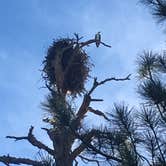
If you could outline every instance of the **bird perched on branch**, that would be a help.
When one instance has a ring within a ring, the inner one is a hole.
[[[99,47],[101,40],[101,35],[99,31],[95,36],[96,46],[97,47]]]

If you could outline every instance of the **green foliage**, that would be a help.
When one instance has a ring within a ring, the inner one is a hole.
[[[133,118],[133,113],[134,109],[129,109],[128,106],[123,105],[125,104],[121,104],[119,105],[115,104],[113,111],[112,110],[113,114],[110,114],[111,118],[111,122],[110,125],[113,125],[112,130],[113,130],[115,135],[116,135],[115,139],[115,143],[117,146],[117,150],[119,151],[119,155],[122,159],[122,164],[119,165],[128,166],[135,166],[139,165],[139,157],[137,153],[136,146],[136,144],[140,141],[138,138],[137,127],[135,122]]]
[[[141,120],[141,124],[144,128],[145,127],[153,129],[157,129],[157,128],[159,125],[159,121],[160,121],[159,117],[157,113],[154,109],[150,108],[146,108],[144,105],[141,110],[141,112],[139,118]]]
[[[58,125],[69,126],[74,117],[75,117],[74,110],[70,104],[71,103],[69,103],[65,100],[64,96],[63,96],[56,92],[52,92],[51,94],[47,96],[46,102],[42,103],[43,108],[49,113],[50,113],[52,119],[53,125]]]
[[[142,83],[139,87],[139,90],[138,91],[141,96],[151,104],[162,104],[160,103],[166,104],[166,88],[160,80],[157,79],[152,81],[151,80],[147,80]]]
[[[140,0],[141,2],[142,3],[149,7],[151,10],[152,15],[157,18],[158,22],[164,22],[166,19],[166,1],[164,0]]]
[[[150,76],[152,71],[154,72],[152,73],[156,73],[157,71],[156,67],[158,66],[157,61],[157,54],[152,52],[153,51],[144,51],[139,57],[137,60],[138,69],[136,70],[138,70],[139,78],[146,78]]]
[[[165,151],[166,145],[165,137],[166,138],[165,132],[166,122],[166,118],[165,114],[166,108],[166,97],[165,72],[165,66],[166,62],[165,58],[165,54],[161,55],[162,54],[153,54],[152,52],[148,53],[149,52],[144,52],[144,53],[141,57],[138,62],[138,71],[142,71],[142,69],[145,69],[145,73],[147,74],[142,74],[142,72],[138,73],[143,77],[140,77],[141,82],[138,86],[138,92],[145,101],[139,114],[139,125],[140,125],[143,132],[142,142],[143,146],[147,151],[151,158],[152,159],[148,159],[152,165],[157,166],[162,166],[166,165],[166,149]]]
[[[166,55],[164,51],[163,55],[158,56],[158,65],[157,66],[159,71],[163,73],[166,73]]]
[[[139,85],[138,89],[138,93],[150,104],[159,104],[163,106],[166,106],[166,88],[164,80],[164,75],[161,74],[164,74],[166,71],[166,58],[164,54],[163,56],[160,54],[155,54],[151,51],[144,51],[142,55],[139,57],[137,61],[138,65],[138,70],[139,78],[140,78],[144,81]],[[163,75],[163,79],[162,77]]]
[[[56,166],[54,159],[51,157],[53,156],[51,156],[45,152],[44,152],[40,150],[37,154],[36,158],[37,160],[42,162],[44,164],[41,166]]]
[[[129,109],[128,106],[123,105],[125,104],[115,104],[114,109],[110,112],[114,112],[111,114],[109,114],[109,117],[110,121],[108,126],[102,129],[101,127],[100,132],[101,130],[100,134],[96,137],[95,142],[93,140],[93,146],[94,144],[97,149],[99,149],[107,154],[111,156],[115,156],[123,161],[115,164],[115,165],[122,166],[137,166],[141,164],[140,157],[138,154],[136,146],[141,140],[140,140],[135,119],[134,120],[133,115],[134,109]],[[114,165],[114,164],[113,160],[112,163],[110,160],[110,163]]]

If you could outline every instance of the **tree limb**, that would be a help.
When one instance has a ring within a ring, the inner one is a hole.
[[[73,121],[73,125],[80,125],[80,122],[84,117],[88,110],[87,108],[88,108],[91,101],[92,101],[94,100],[90,98],[92,97],[90,96],[95,89],[99,86],[109,81],[121,81],[130,80],[130,78],[131,74],[130,74],[124,78],[116,78],[114,77],[108,78],[100,82],[97,81],[97,78],[94,78],[93,86],[92,87],[88,93],[84,95],[84,98],[82,103],[76,115],[77,119],[76,117],[76,120]]]
[[[54,150],[53,150],[41,142],[37,140],[33,134],[32,133],[34,128],[32,125],[31,128],[29,130],[28,136],[21,137],[11,136],[6,136],[6,138],[15,139],[15,141],[23,140],[27,140],[34,146],[40,149],[42,149],[46,151],[51,155],[54,155]]]
[[[23,164],[35,166],[44,166],[44,164],[42,162],[36,161],[26,158],[18,158],[7,155],[8,156],[3,155],[5,156],[0,156],[0,162],[1,162],[7,165],[12,164],[19,164],[17,165]]]
[[[87,108],[89,106],[91,99],[90,95],[85,94],[84,97],[83,101],[76,115],[77,118],[76,119],[73,123],[76,123],[76,125],[79,125],[81,120],[82,120],[87,111],[88,111]]]
[[[109,117],[108,119],[107,116],[102,112],[98,110],[93,109],[92,107],[88,107],[88,111],[89,111],[99,116],[101,116],[105,118],[105,119],[109,121]]]
[[[105,100],[101,99],[92,99],[89,101],[94,102],[101,102]]]
[[[53,130],[51,129],[45,128],[41,128],[41,129],[46,131],[48,135],[52,142],[54,142],[55,134]]]
[[[106,83],[106,82],[113,81],[123,81],[130,80],[130,78],[131,74],[130,74],[124,78],[117,78],[113,77],[105,79],[105,80],[98,82],[96,76],[94,79],[93,85],[89,92],[88,91],[88,95],[91,95],[94,90],[99,86]]]
[[[74,133],[76,137],[81,140],[84,144],[85,146],[86,144],[86,148],[88,148],[92,150],[98,154],[104,157],[108,160],[113,160],[118,162],[122,162],[122,160],[116,157],[109,155],[105,153],[93,146],[90,142],[88,143],[85,141],[84,140],[82,137],[83,136],[81,136],[73,130],[71,129],[73,131],[73,135]]]
[[[109,45],[103,42],[100,42],[101,44],[107,47],[111,48],[112,46]]]
[[[90,159],[81,155],[79,155],[79,156],[84,163],[84,159],[85,160],[88,162],[94,162],[98,165],[96,166],[100,166],[100,162],[99,161],[94,159]]]
[[[73,152],[72,151],[71,158],[74,159],[82,152],[83,152],[86,147],[87,147],[84,143],[85,142],[88,143],[90,143],[92,138],[96,133],[97,131],[93,129],[94,130],[91,130],[87,135],[86,133],[83,137],[84,142],[83,143],[81,143]]]
[[[95,39],[91,39],[85,42],[81,42],[80,44],[80,48],[85,47],[83,46],[88,46],[89,44],[96,43],[96,40]],[[105,42],[100,42],[101,44],[107,47],[111,48],[111,46],[107,44],[103,43]]]

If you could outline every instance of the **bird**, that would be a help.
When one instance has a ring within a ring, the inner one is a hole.
[[[56,120],[54,118],[50,119],[47,117],[48,118],[43,118],[43,122],[49,123],[53,125],[54,123],[55,125]]]
[[[132,145],[131,140],[127,139],[124,141],[124,142],[128,150],[131,151],[132,147]]]
[[[95,36],[96,46],[97,47],[99,47],[101,40],[101,35],[99,31]]]

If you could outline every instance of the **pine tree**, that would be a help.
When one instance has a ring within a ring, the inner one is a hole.
[[[154,53],[151,51],[145,51],[143,54],[138,60],[139,67],[138,70],[141,81],[141,84],[139,85],[138,92],[140,95],[145,101],[145,102],[142,106],[142,110],[140,114],[141,123],[144,131],[143,142],[144,146],[145,144],[145,149],[150,153],[152,165],[166,165],[166,140],[166,135],[164,131],[166,130],[166,87],[165,83],[166,63],[166,58],[164,53],[158,54],[160,53]]]
[[[112,156],[113,154],[121,160],[121,162],[115,163],[112,161],[110,161],[110,165],[123,166],[141,166],[145,165],[152,166],[166,166],[166,106],[166,86],[165,82],[166,64],[166,57],[164,53],[154,53],[151,51],[144,51],[142,55],[138,57],[137,61],[138,69],[138,78],[139,82],[138,88],[138,92],[143,101],[140,106],[140,109],[131,109],[123,103],[121,104],[115,104],[114,109],[110,111],[109,115],[108,117],[109,121],[104,133],[100,136],[96,142],[97,147],[99,147]]]
[[[166,18],[166,1],[164,0],[141,0],[139,1],[149,7],[153,16],[157,19],[159,23],[165,22]]]
[[[43,108],[49,115],[42,120],[50,126],[47,128],[42,128],[48,135],[53,146],[49,147],[36,138],[33,133],[34,128],[32,125],[30,128],[27,136],[20,137],[14,136],[8,136],[6,137],[17,141],[22,140],[26,140],[40,150],[37,161],[35,160],[24,158],[19,158],[8,155],[0,156],[0,162],[1,162],[7,165],[14,164],[23,164],[37,166],[66,166],[79,165],[77,160],[79,157],[82,161],[90,163],[95,162],[98,166],[101,160],[110,163],[120,163],[124,162],[126,166],[129,163],[125,161],[126,155],[130,157],[130,166],[133,163],[136,157],[135,153],[135,147],[132,147],[134,151],[129,149],[129,145],[126,139],[131,139],[131,146],[133,146],[133,140],[128,127],[125,130],[123,138],[119,138],[118,143],[117,142],[118,132],[115,136],[109,133],[107,128],[92,128],[84,127],[83,121],[87,113],[90,112],[94,113],[94,116],[100,116],[107,121],[111,121],[102,111],[95,109],[89,105],[93,102],[100,102],[104,100],[90,97],[95,90],[95,89],[110,81],[122,81],[129,80],[130,75],[124,78],[117,78],[113,77],[104,79],[103,81],[99,81],[95,77],[92,86],[89,90],[85,90],[85,84],[89,76],[89,72],[92,65],[89,61],[89,57],[86,52],[85,47],[91,44],[98,42],[107,47],[112,47],[100,41],[95,41],[98,39],[92,39],[83,42],[81,38],[76,33],[74,38],[63,38],[55,40],[49,48],[46,56],[43,62],[43,68],[42,77],[45,83],[45,87],[50,91],[44,103],[42,103]],[[120,153],[114,153],[114,151],[103,146],[103,140],[109,141],[108,136],[111,136],[114,140],[116,145],[120,149]],[[83,95],[83,100],[79,109],[75,108],[73,103],[77,101],[79,95]],[[122,121],[126,118],[122,116]],[[116,113],[120,113],[118,109]],[[121,133],[121,130],[117,131]]]

